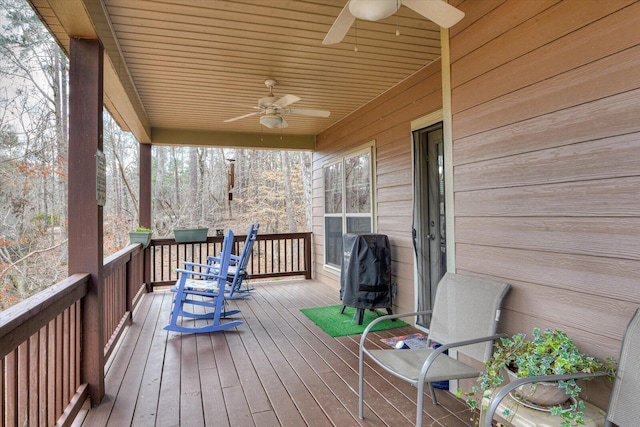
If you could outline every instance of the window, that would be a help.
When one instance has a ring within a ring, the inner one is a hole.
[[[325,264],[335,268],[341,268],[342,252],[342,233],[371,233],[373,229],[372,222],[372,147],[348,156],[337,162],[325,166],[323,170],[324,186],[325,252]]]

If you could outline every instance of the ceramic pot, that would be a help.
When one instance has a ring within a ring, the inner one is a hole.
[[[559,387],[557,382],[537,382],[539,383],[525,384],[513,391],[518,398],[540,407],[546,408],[562,404],[569,399],[570,396],[566,394],[565,389]],[[518,378],[515,373],[507,369],[507,374],[511,382]]]

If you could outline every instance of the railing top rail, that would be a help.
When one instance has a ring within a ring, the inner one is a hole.
[[[191,242],[177,243],[173,237],[152,238],[150,245],[155,246],[171,244],[177,244],[184,245],[197,244],[219,242],[223,242],[223,236],[208,236],[206,242]],[[240,236],[235,236],[234,240],[237,240]]]
[[[292,239],[310,237],[312,232],[299,232],[295,233],[258,233],[256,240]],[[169,236],[157,238],[152,238],[151,242],[151,246],[172,244],[176,244],[175,239]],[[224,237],[222,236],[207,236],[206,242],[194,242],[178,243],[183,245],[205,243],[222,242]],[[244,241],[246,238],[246,234],[239,234],[234,236],[234,241]]]
[[[297,233],[278,233],[262,234],[258,234],[257,240],[267,240],[284,239],[288,239],[303,238],[311,235],[311,232],[299,232]]]
[[[79,300],[87,294],[87,285],[90,275],[86,273],[79,273],[71,276],[17,304],[0,313],[0,359],[13,350],[37,331],[74,303]]]
[[[131,258],[133,256],[142,251],[144,249],[140,243],[134,243],[136,244],[131,244],[115,253],[103,259],[103,267],[104,269],[103,274],[107,275],[121,266],[127,263]]]

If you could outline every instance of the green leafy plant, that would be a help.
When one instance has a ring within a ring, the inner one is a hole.
[[[477,396],[482,390],[482,396],[487,397],[505,381],[504,374],[506,369],[513,371],[518,378],[545,375],[559,375],[564,374],[606,372],[612,381],[615,375],[616,365],[610,358],[605,363],[593,356],[581,353],[571,338],[564,331],[547,329],[543,331],[534,327],[532,340],[527,340],[525,333],[516,334],[511,338],[502,338],[496,345],[492,358],[486,363],[484,373],[478,378],[479,386],[474,386],[470,393],[457,392],[459,397],[467,396],[466,401],[473,410],[478,408]],[[567,427],[579,424],[584,424],[582,411],[585,407],[584,402],[578,397],[581,389],[575,380],[557,382],[558,386],[565,390],[566,394],[575,399],[566,407],[559,405],[550,408],[551,414],[563,417],[562,426]],[[513,415],[513,411],[507,411],[502,415],[509,417]],[[535,390],[535,383],[531,390]]]
[[[138,232],[152,232],[152,230],[148,228],[144,227],[138,227],[133,231]]]

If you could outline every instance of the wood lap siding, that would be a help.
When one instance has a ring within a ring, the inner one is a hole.
[[[532,2],[507,1],[457,3],[467,14],[462,27],[452,31],[451,48],[456,259],[458,273],[499,278],[512,284],[501,326],[507,333],[530,331],[533,326],[562,328],[575,338],[582,350],[601,356],[617,357],[624,328],[640,302],[640,100],[640,3],[632,1],[583,1],[577,0]]]
[[[376,154],[375,201],[377,232],[389,236],[391,247],[393,281],[398,283],[399,289],[395,310],[412,311],[414,302],[412,244],[411,240],[412,192],[411,121],[441,109],[442,105],[441,76],[441,65],[439,60],[419,71],[380,97],[374,100],[318,136],[316,150],[314,154],[313,191],[314,274],[316,279],[339,287],[339,276],[324,270],[323,265],[324,258],[323,183],[322,171],[323,165],[340,158],[346,152],[374,140]]]

